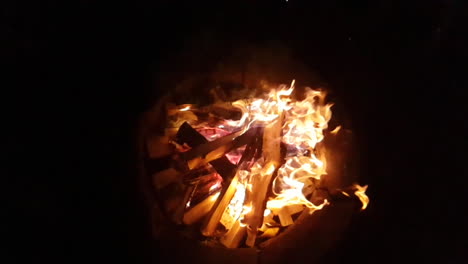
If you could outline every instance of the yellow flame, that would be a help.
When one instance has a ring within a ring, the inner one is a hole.
[[[341,126],[337,126],[336,128],[331,131],[330,130],[330,134],[336,135],[341,129]]]
[[[362,186],[356,184],[353,186],[357,189],[356,190],[354,194],[359,198],[362,203],[362,205],[361,210],[365,210],[367,207],[370,201],[369,197],[365,194],[366,189],[367,191],[368,185]]]
[[[209,193],[210,192],[220,187],[221,187],[221,182],[216,182],[216,183],[212,185],[209,189]]]
[[[242,114],[240,120],[225,120],[219,127],[236,127],[242,134],[254,125],[264,126],[282,119],[281,130],[282,137],[278,138],[287,148],[285,159],[281,166],[272,162],[265,162],[262,158],[253,165],[250,170],[238,170],[239,180],[235,193],[225,212],[228,222],[239,221],[241,226],[247,226],[242,221],[247,214],[253,210],[252,204],[246,204],[246,191],[252,192],[252,177],[260,177],[264,175],[271,175],[277,168],[277,172],[272,185],[274,196],[268,200],[263,214],[264,218],[263,228],[267,226],[265,221],[271,221],[282,207],[300,205],[299,209],[307,207],[310,214],[330,203],[326,199],[320,204],[314,204],[305,197],[303,190],[309,190],[315,186],[316,182],[322,180],[322,176],[326,174],[326,159],[317,149],[318,144],[324,140],[324,132],[328,127],[328,123],[332,115],[331,109],[333,105],[325,102],[326,92],[306,88],[304,100],[296,100],[292,95],[294,90],[295,80],[293,80],[289,86],[283,85],[271,90],[261,98],[249,98],[232,102],[231,105],[239,109]],[[187,121],[196,120],[196,116],[189,110],[194,108],[190,105],[183,105],[178,107],[177,124],[181,124],[181,120]],[[362,203],[362,210],[366,209],[369,199],[365,193],[367,186],[362,187],[356,184],[354,193]],[[192,163],[196,164],[218,158],[224,151],[215,151],[202,160],[193,160]],[[340,130],[342,126],[338,126],[329,133],[335,136]],[[341,191],[344,195],[350,196],[347,192]],[[212,186],[213,189],[220,186]]]
[[[185,111],[190,110],[192,106],[190,105],[184,105],[180,107],[183,107],[178,110],[182,112]]]

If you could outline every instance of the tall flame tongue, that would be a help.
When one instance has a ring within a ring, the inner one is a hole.
[[[324,157],[317,157],[314,153],[316,145],[324,139],[323,130],[327,128],[327,124],[331,117],[331,104],[324,104],[325,96],[324,92],[307,89],[305,99],[301,101],[293,101],[290,96],[294,89],[294,80],[290,87],[282,86],[277,90],[271,90],[267,99],[242,100],[234,102],[233,105],[239,108],[244,113],[239,121],[232,121],[231,125],[241,126],[245,130],[257,123],[267,124],[276,120],[284,112],[284,118],[282,126],[282,136],[280,140],[287,145],[286,161],[278,170],[273,186],[273,191],[276,196],[267,202],[267,209],[273,211],[277,210],[288,205],[303,205],[309,208],[311,212],[322,208],[327,203],[326,199],[321,205],[315,205],[304,196],[303,189],[308,187],[312,183],[311,179],[320,180],[322,175],[326,174]],[[261,166],[266,164],[255,164],[254,166]]]

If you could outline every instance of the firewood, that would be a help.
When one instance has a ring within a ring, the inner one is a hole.
[[[195,186],[185,186],[185,193],[183,198],[181,202],[180,202],[172,215],[172,220],[177,224],[181,224],[183,220],[184,214],[187,207],[187,204],[193,194],[194,190],[197,187]]]
[[[213,141],[205,143],[193,148],[189,152],[184,153],[183,158],[187,160],[193,159],[197,157],[203,157],[212,152],[222,147],[227,145],[228,150],[234,149],[246,144],[252,141],[252,137],[255,136],[256,128],[252,128],[244,133],[242,131],[238,131],[217,139]]]
[[[238,182],[237,174],[231,181],[229,186],[224,193],[221,192],[220,196],[222,196],[221,200],[218,199],[219,203],[215,205],[214,210],[210,216],[207,223],[202,230],[202,234],[205,236],[212,236],[214,233],[225,210],[235,193]]]
[[[231,103],[215,103],[204,109],[203,110],[220,118],[224,120],[230,119],[233,120],[238,120],[242,117],[242,113],[238,108],[234,107],[233,107]]]
[[[175,140],[178,144],[182,145],[185,143],[192,147],[192,148],[207,142],[207,140],[199,133],[186,122],[184,122],[179,128],[175,138]]]
[[[278,214],[280,221],[281,225],[284,226],[288,226],[293,224],[294,223],[292,218],[291,215],[286,207],[284,207],[280,209]]]
[[[199,221],[210,211],[215,202],[219,195],[219,192],[216,193],[211,195],[184,214],[183,219],[183,223],[187,225],[190,225]]]
[[[212,176],[212,175],[215,171],[213,167],[209,165],[205,166],[203,166],[189,171],[185,174],[183,176],[183,182],[187,184],[194,184],[199,181],[203,179],[206,180],[207,176]]]
[[[246,227],[240,224],[239,220],[236,220],[236,221],[232,227],[220,240],[221,243],[228,248],[237,248],[244,237],[246,232]]]
[[[202,233],[207,236],[211,236],[215,230],[225,210],[232,198],[235,193],[237,186],[238,180],[236,175],[232,180],[229,178],[225,179],[220,195],[224,199],[218,199],[215,204],[207,219],[207,222],[204,226]],[[251,138],[252,142],[248,143],[246,149],[243,154],[238,166],[238,172],[241,170],[248,169],[251,164],[252,160],[255,160],[261,154],[261,150],[259,150],[259,146],[261,148],[262,144],[263,128],[259,127],[255,129],[255,136]]]
[[[234,149],[242,146],[248,144],[254,140],[256,135],[258,135],[258,128],[252,128],[241,135],[241,131],[237,132],[231,134],[210,142],[201,145],[191,150],[186,153],[184,153],[183,158],[188,160],[188,168],[193,169],[206,164],[210,162],[212,164],[216,164],[220,163],[218,167],[226,169],[233,171],[235,166],[231,164],[222,165],[227,159],[225,154]]]
[[[271,228],[266,228],[266,229],[262,235],[261,234],[260,238],[270,238],[276,236],[276,233],[277,235],[280,229],[279,227],[273,227]]]
[[[270,183],[274,173],[279,166],[281,161],[280,145],[281,141],[281,134],[283,115],[281,112],[278,118],[275,122],[269,124],[264,128],[263,145],[263,155],[265,159],[265,164],[261,172],[257,175],[251,177],[252,191],[249,200],[246,204],[252,204],[252,211],[244,217],[248,226],[247,233],[248,235],[246,243],[249,247],[253,247],[255,244],[258,228],[262,226],[263,220],[263,216],[266,204],[266,197]]]
[[[222,183],[222,179],[218,174],[214,173],[214,174],[205,176],[206,180],[204,179],[199,181],[197,185],[197,187],[194,194],[191,198],[190,202],[190,206],[193,206],[205,199],[207,197],[216,192],[220,191],[222,186],[221,181]]]
[[[230,146],[226,145],[224,145],[210,152],[204,157],[198,157],[188,161],[187,163],[189,169],[193,169],[203,165],[205,165],[210,162],[218,159],[224,157],[225,153],[226,153],[230,150]]]
[[[293,224],[294,222],[292,218],[292,214],[293,215],[302,211],[303,211],[304,207],[305,206],[299,205],[286,205],[288,206],[284,206],[278,210],[278,216],[280,220],[281,225],[284,226],[288,226]]]
[[[184,122],[181,126],[178,131],[176,137],[176,142],[181,145],[185,143],[189,145],[190,147],[194,148],[209,141],[205,138],[188,124],[188,123]],[[225,156],[212,161],[210,163],[220,175],[224,178],[232,177],[235,170],[235,166],[231,163],[229,161]]]

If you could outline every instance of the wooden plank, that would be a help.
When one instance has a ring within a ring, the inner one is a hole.
[[[184,214],[183,221],[184,224],[189,225],[200,221],[211,209],[219,195],[219,192],[211,195]]]
[[[283,114],[279,112],[279,116],[276,121],[269,124],[264,128],[263,143],[263,155],[265,159],[265,165],[261,172],[257,175],[251,177],[252,190],[249,196],[249,200],[245,203],[252,205],[252,211],[245,216],[245,221],[248,225],[247,234],[248,234],[246,244],[250,247],[254,247],[258,230],[263,225],[263,216],[266,205],[266,197],[273,175],[280,164],[281,160],[281,134]]]

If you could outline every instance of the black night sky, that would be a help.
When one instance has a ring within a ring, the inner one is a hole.
[[[29,3],[10,1],[2,4],[2,61],[8,64],[5,80],[9,81],[4,96],[4,125],[7,154],[5,179],[7,223],[3,227],[8,235],[7,250],[14,263],[172,263],[158,258],[158,249],[152,246],[146,212],[136,183],[134,139],[139,116],[158,98],[184,78],[206,74],[241,47],[251,45],[261,50],[275,44],[287,48],[292,58],[319,76],[323,85],[330,88],[352,118],[352,126],[361,144],[362,183],[370,185],[368,192],[371,202],[369,209],[356,217],[338,245],[324,257],[323,263],[345,263],[351,261],[366,263],[461,263],[468,261],[464,205],[466,180],[466,122],[463,107],[467,82],[466,69],[467,55],[466,28],[467,4],[455,0],[403,1],[324,1],[265,1],[115,1],[111,2],[85,1],[33,1]]]

